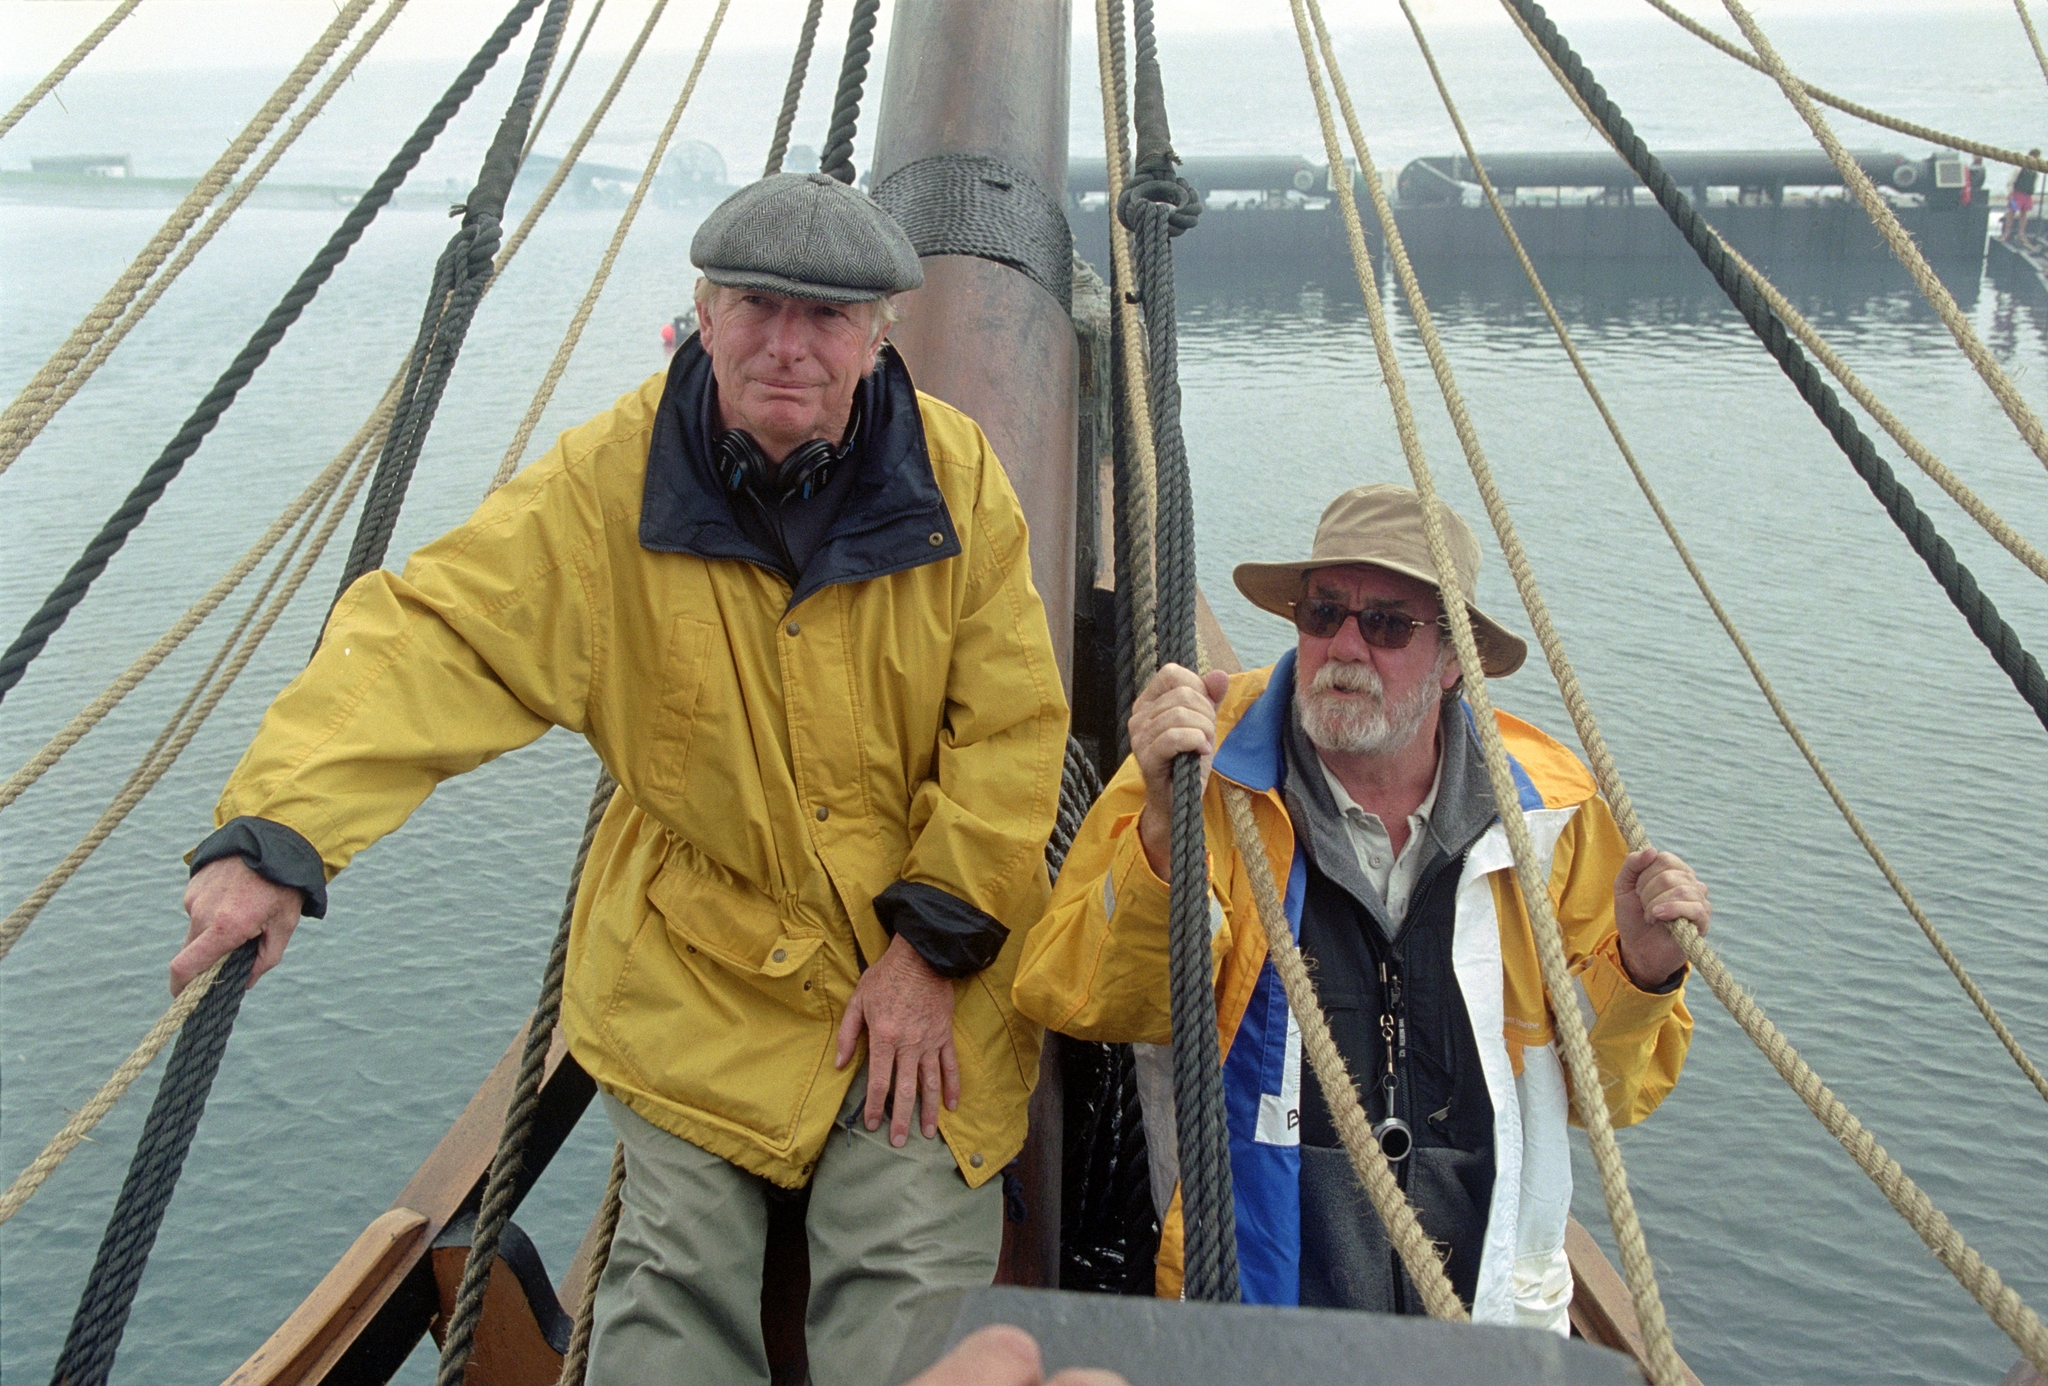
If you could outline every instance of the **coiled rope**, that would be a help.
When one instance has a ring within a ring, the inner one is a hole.
[[[1403,12],[1481,188],[1547,318],[1636,483],[1697,588],[1730,639],[1780,723],[1852,831],[1929,942],[2030,1083],[2048,1100],[2048,1078],[2042,1074],[1921,907],[1849,802],[1786,707],[1748,643],[1697,564],[1594,381],[1523,244],[1477,152],[1414,11],[1402,0]],[[1758,275],[1757,283],[1795,332],[1812,332],[1768,282]],[[1827,346],[1815,335],[1809,344],[1825,351]]]
[[[1845,149],[1825,117],[1774,48],[1742,0],[1722,0],[1725,7],[1784,94],[1807,125],[1900,263],[1904,266],[2035,455],[2048,467],[2048,434],[2005,371],[1981,339],[1870,179]]]
[[[121,0],[120,4],[72,50],[63,60],[0,119],[0,137],[4,137],[40,100],[58,85],[117,27],[134,11],[141,0]]]
[[[0,470],[26,449],[50,421],[89,380],[255,191],[354,71],[404,9],[409,0],[391,0],[383,12],[244,179],[237,180],[226,198],[179,248],[177,254],[92,346],[88,354],[21,420],[19,429],[0,449]]]
[[[852,153],[880,0],[856,0],[850,20],[848,37],[825,146],[821,156],[820,171],[844,183],[851,184],[855,177]]]
[[[587,858],[618,784],[606,770],[599,771],[535,1010],[527,1028],[520,1067],[472,1235],[461,1283],[444,1338],[436,1386],[460,1386],[468,1366],[489,1277],[504,1231],[516,1204],[518,1178],[538,1109],[546,1058],[559,1020],[571,924]],[[590,1286],[602,1271],[594,1256]]]
[[[349,0],[276,90],[176,208],[133,261],[0,416],[0,472],[5,470],[28,440],[21,435],[29,419],[113,323],[284,114],[291,107],[374,0]]]
[[[695,88],[732,0],[719,0],[684,85],[647,161],[642,175],[615,228],[614,234],[568,327],[554,357],[492,479],[491,490],[503,484],[518,470],[522,455],[563,374],[599,298]],[[660,0],[640,38],[644,41],[666,0]]]
[[[1667,925],[1700,976],[1787,1083],[1885,1195],[1898,1212],[2038,1370],[2048,1372],[2048,1332],[2037,1315],[1965,1241],[1925,1194],[1829,1089],[1731,975],[1725,965],[1687,920]],[[1585,65],[1535,0],[1503,0],[1561,83],[1577,94],[1587,111],[1634,166],[1639,150],[1668,189],[1670,184]],[[1616,822],[1632,847],[1646,840],[1603,739],[1581,697],[1566,701],[1602,789],[1615,809]],[[1569,666],[1558,649],[1552,670]]]
[[[781,172],[811,61],[823,9],[823,0],[810,0],[801,29],[769,151],[764,164],[763,178]]]
[[[14,686],[149,511],[363,233],[511,41],[540,0],[517,0],[511,11],[323,247],[75,563],[0,658],[0,700]]]
[[[1116,413],[1118,456],[1129,453],[1130,464],[1112,468],[1114,596],[1116,646],[1118,758],[1128,752],[1128,718],[1138,688],[1158,666],[1156,635],[1156,562],[1153,527],[1157,506],[1157,464],[1153,444],[1150,401],[1143,357],[1132,344],[1144,338],[1135,292],[1135,272],[1130,232],[1117,213],[1130,170],[1124,142],[1128,121],[1122,0],[1096,0],[1097,49],[1104,117],[1112,282],[1112,355],[1122,383]]]
[[[253,940],[234,950],[222,961],[207,992],[184,1023],[152,1107],[52,1377],[53,1386],[100,1386],[107,1381],[146,1263],[204,1108],[206,1098],[243,998],[259,945]]]
[[[1350,177],[1333,178],[1403,449],[1420,499],[1426,533],[1487,766],[1527,910],[1574,1103],[1586,1132],[1643,1335],[1645,1361],[1656,1386],[1677,1386],[1686,1374],[1675,1348],[1613,1130],[1596,1059],[1589,1042],[1544,872],[1522,815],[1511,810],[1518,799],[1448,545],[1430,468],[1423,453],[1366,250]],[[1316,0],[1292,0],[1297,31],[1332,170],[1343,169],[1343,153],[1316,57],[1327,71],[1393,262],[1460,441],[1477,477],[1485,474],[1484,461],[1348,93]],[[1506,553],[1512,570],[1518,550]]]
[[[1604,134],[1646,186],[1804,399],[1976,635],[2046,727],[2048,723],[2048,679],[1970,572],[1885,462],[1768,305],[1754,279],[1729,255],[1722,241],[1668,174],[1534,0],[1501,0],[1526,37],[1592,124]]]
[[[2048,173],[2048,159],[1962,137],[1885,113],[1836,94],[1811,83],[1800,82],[1808,96],[1863,121],[1945,148],[1954,149],[2002,163]],[[1665,0],[1645,0],[1650,6],[1718,50],[1767,76],[1768,70],[1758,58],[1710,29]]]
[[[258,946],[253,940],[233,952],[216,985],[186,1023],[131,1164],[53,1378],[64,1383],[99,1383],[106,1379],[158,1228],[167,1208],[239,1008]],[[473,225],[494,226],[516,173],[516,155],[555,48],[568,0],[552,0],[507,117],[501,122],[471,197]],[[463,75],[478,80],[510,42],[538,2],[519,0]]]
[[[1176,1119],[1182,1189],[1184,1294],[1190,1300],[1233,1302],[1239,1299],[1233,1188],[1210,950],[1208,866],[1203,831],[1200,759],[1189,753],[1173,760],[1169,947]],[[1149,0],[1136,0],[1133,7],[1135,73],[1133,106],[1139,180],[1121,193],[1115,212],[1131,232],[1147,342],[1147,369],[1158,505],[1155,525],[1158,659],[1193,669],[1202,663],[1195,628],[1195,568],[1192,496],[1180,417],[1171,237],[1191,226],[1201,206],[1185,182],[1176,178]]]
[[[594,1306],[597,1289],[608,1262],[622,1208],[622,1195],[626,1172],[624,1147],[622,1142],[615,1144],[606,1191],[601,1202],[592,1252],[587,1265],[582,1293],[557,1386],[583,1386],[587,1375],[590,1342],[594,1326]]]

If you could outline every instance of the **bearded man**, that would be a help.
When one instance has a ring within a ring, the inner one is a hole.
[[[1539,852],[1580,994],[1595,1016],[1590,1033],[1615,1125],[1642,1120],[1674,1086],[1690,1037],[1683,955],[1663,924],[1679,917],[1707,929],[1706,888],[1677,856],[1649,849],[1630,855],[1588,771],[1561,745],[1522,720],[1497,713],[1519,792],[1516,804],[1496,804],[1446,624],[1416,493],[1376,484],[1347,491],[1325,510],[1308,561],[1241,564],[1234,581],[1253,604],[1295,622],[1299,645],[1272,667],[1232,676],[1165,666],[1136,699],[1129,722],[1132,753],[1088,816],[1064,865],[1048,914],[1031,933],[1014,988],[1020,1011],[1066,1034],[1101,1041],[1169,1042],[1168,877],[1173,757],[1202,755],[1216,983],[1244,1298],[1249,1302],[1424,1312],[1350,1166],[1273,968],[1216,778],[1248,790],[1268,860],[1337,1044],[1388,1159],[1476,1321],[1567,1330],[1572,1281],[1563,1246],[1571,1196],[1567,1088],[1531,931],[1499,813],[1521,813]],[[1525,644],[1468,603],[1484,674],[1501,678],[1524,662]],[[1159,1293],[1180,1291],[1178,1194],[1163,1200]],[[1469,526],[1442,510],[1461,592],[1473,593],[1480,553]],[[1155,1152],[1173,1140],[1147,1109]]]
[[[314,662],[273,703],[192,859],[189,942],[172,963],[174,989],[247,939],[262,939],[255,975],[276,964],[301,914],[322,915],[329,881],[355,854],[398,826],[438,783],[561,726],[586,736],[619,786],[595,836],[574,908],[561,1022],[570,1053],[596,1081],[625,1151],[624,1207],[596,1300],[590,1379],[605,1382],[767,1382],[760,1297],[769,1203],[807,1190],[810,1363],[820,1386],[888,1386],[914,1299],[925,1290],[988,1285],[1003,1234],[1000,1170],[1021,1150],[1041,1035],[1011,1009],[1010,974],[1047,897],[1045,858],[1064,756],[1066,709],[1016,496],[979,426],[917,390],[886,340],[893,296],[922,283],[921,263],[905,231],[864,194],[821,174],[784,173],[742,188],[704,220],[693,243],[700,325],[662,372],[577,429],[396,574],[370,572],[337,604]]]

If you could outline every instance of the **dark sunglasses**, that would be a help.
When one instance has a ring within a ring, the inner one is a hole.
[[[1356,617],[1361,638],[1371,647],[1398,651],[1409,644],[1415,630],[1443,622],[1417,620],[1398,610],[1383,608],[1351,609],[1339,602],[1326,600],[1309,600],[1290,603],[1294,621],[1300,631],[1315,638],[1333,638],[1348,619]]]

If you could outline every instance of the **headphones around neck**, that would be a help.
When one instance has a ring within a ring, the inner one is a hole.
[[[837,466],[851,454],[862,423],[860,403],[857,399],[845,437],[837,447],[823,439],[812,439],[798,446],[778,466],[768,461],[753,436],[743,429],[727,429],[713,440],[713,461],[724,489],[730,494],[745,491],[764,503],[779,505],[794,500],[807,500],[828,485]]]

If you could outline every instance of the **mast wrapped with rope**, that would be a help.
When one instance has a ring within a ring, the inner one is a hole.
[[[1132,92],[1135,150],[1133,181],[1123,193],[1115,213],[1132,234],[1139,296],[1145,320],[1153,449],[1157,460],[1156,579],[1156,640],[1158,661],[1197,670],[1201,661],[1195,621],[1196,577],[1191,483],[1180,417],[1171,239],[1193,226],[1202,209],[1198,195],[1176,175],[1149,0],[1137,0],[1133,7],[1135,71]],[[1186,753],[1173,761],[1169,949],[1175,1106],[1182,1200],[1184,1293],[1189,1300],[1236,1302],[1239,1298],[1233,1187],[1212,973],[1209,888],[1199,757]]]

